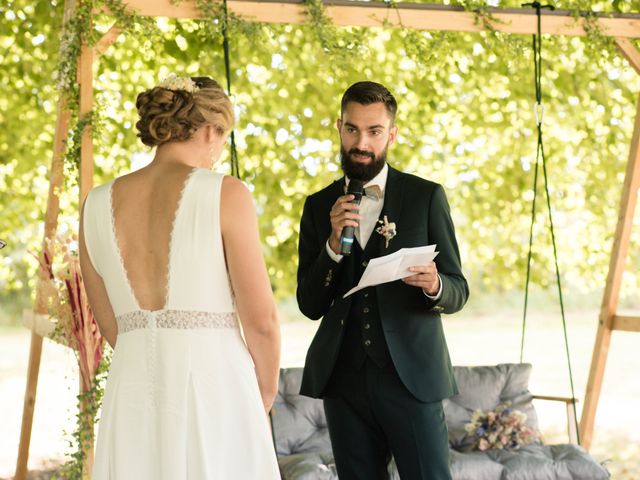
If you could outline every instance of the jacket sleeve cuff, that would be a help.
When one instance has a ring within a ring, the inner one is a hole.
[[[329,244],[329,240],[327,240],[326,245],[326,250],[329,256],[334,262],[338,263],[342,260],[344,256],[343,255],[337,254],[330,248]]]
[[[434,296],[427,294],[423,289],[423,293],[429,300],[434,301],[439,301],[442,296],[443,286],[442,279],[438,273],[439,283],[439,289],[436,295]]]

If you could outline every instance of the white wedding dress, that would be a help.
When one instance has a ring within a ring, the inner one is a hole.
[[[255,480],[280,479],[277,462],[252,360],[240,333],[224,257],[219,215],[222,175],[196,168],[186,179],[177,208],[170,238],[165,307],[151,312],[139,307],[118,247],[111,196],[113,182],[98,187],[89,194],[84,209],[84,236],[91,262],[104,281],[118,325],[118,335],[102,405],[92,478],[96,480],[175,480],[186,479]]]

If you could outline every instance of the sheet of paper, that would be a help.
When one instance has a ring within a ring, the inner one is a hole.
[[[439,253],[435,251],[436,245],[432,245],[401,249],[391,254],[373,259],[368,264],[357,286],[346,293],[343,298],[344,298],[364,288],[393,281],[415,274],[409,271],[409,267],[420,265],[425,265],[432,261]]]

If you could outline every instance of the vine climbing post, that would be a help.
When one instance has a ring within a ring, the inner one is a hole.
[[[80,163],[78,175],[79,193],[79,203],[80,209],[93,184],[94,162],[94,152],[92,134],[93,106],[93,78],[94,48],[87,40],[83,39],[78,62],[78,80],[80,92],[79,109],[79,119],[86,123],[82,131]],[[93,431],[87,431],[82,433],[86,436],[78,447],[83,450],[82,478],[89,480],[93,465],[94,443]],[[87,395],[93,385],[87,385],[80,374],[79,383],[79,415],[86,417],[92,414]],[[89,424],[93,424],[93,418],[84,418],[80,423],[84,420]]]
[[[92,118],[93,104],[93,71],[94,49],[85,39],[82,43],[78,65],[78,80],[80,91],[79,118],[86,120]],[[79,172],[80,199],[80,206],[91,189],[93,182],[93,153],[92,130],[91,121],[88,121],[82,132],[81,145],[81,156]]]
[[[66,94],[59,97],[57,108],[57,121],[55,129],[52,160],[50,170],[50,179],[44,223],[44,231],[41,255],[46,251],[47,245],[44,239],[49,238],[56,233],[59,211],[59,193],[63,183],[65,142],[69,130],[70,114]],[[34,331],[31,334],[29,358],[19,445],[14,480],[26,480],[28,468],[28,462],[35,404],[43,341],[43,337]],[[44,281],[45,272],[39,270],[35,293],[34,310],[36,314],[46,315],[48,312],[45,304]],[[64,0],[63,31],[75,12],[76,0]]]

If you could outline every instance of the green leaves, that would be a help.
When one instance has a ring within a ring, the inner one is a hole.
[[[233,98],[238,119],[237,136],[240,169],[256,200],[265,253],[276,295],[287,298],[295,291],[298,224],[304,198],[341,176],[338,157],[339,141],[335,127],[342,92],[352,83],[366,78],[388,85],[398,100],[400,137],[388,154],[393,165],[445,185],[461,245],[464,268],[476,286],[501,289],[523,286],[531,210],[535,139],[533,65],[530,36],[412,31],[399,28],[344,28],[318,22],[307,25],[253,24],[229,18]],[[551,194],[563,279],[568,288],[599,288],[604,282],[635,114],[635,97],[640,85],[637,76],[616,51],[589,38],[544,36],[543,67],[544,130]],[[27,248],[37,250],[45,204],[57,98],[53,73],[57,67],[62,3],[20,0],[0,8],[0,80],[4,88],[0,100],[0,201],[3,207],[0,237],[9,241],[0,264],[0,291],[27,295],[35,266],[24,253]],[[209,75],[226,85],[220,26],[209,17],[205,20],[152,19],[130,24],[131,33],[121,35],[96,64],[95,91],[103,110],[100,134],[96,141],[96,184],[130,171],[132,164],[150,153],[136,138],[135,96],[170,73]],[[533,280],[543,286],[554,281],[544,199],[540,190],[536,217]],[[77,191],[63,194],[64,220],[73,223],[77,217]],[[640,2],[590,3],[592,9],[640,10]],[[637,238],[631,249],[631,263],[638,265],[640,251]],[[555,2],[558,8],[579,8],[584,2]],[[500,1],[500,7],[518,7],[520,2]],[[637,289],[638,278],[632,273],[626,281]],[[107,18],[100,16],[98,26],[110,25]],[[219,170],[230,171],[227,162]]]

